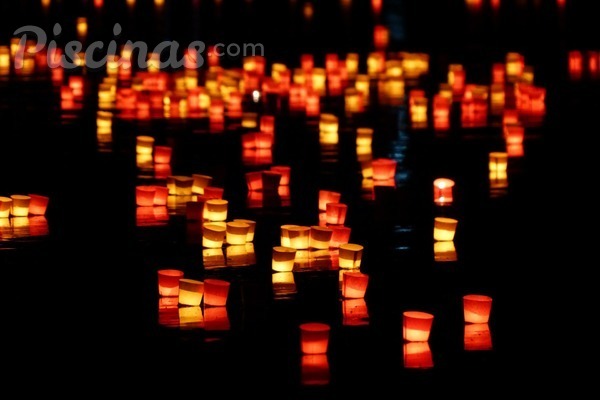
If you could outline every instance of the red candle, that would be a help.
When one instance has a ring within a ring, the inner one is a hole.
[[[166,296],[170,297],[179,295],[179,281],[184,275],[183,271],[172,269],[164,269],[158,271],[158,290],[160,296]]]
[[[320,190],[319,193],[319,199],[318,206],[320,211],[326,211],[327,209],[326,207],[328,203],[339,203],[339,202],[341,198],[341,193],[325,190]]]
[[[387,180],[394,179],[396,172],[396,168],[397,162],[392,159],[388,159],[380,158],[372,161],[373,180]]]
[[[342,293],[343,298],[364,298],[367,288],[369,280],[369,276],[365,274],[358,272],[352,272],[347,271],[343,272]]]
[[[494,63],[492,69],[492,83],[495,84],[504,84],[505,80],[505,65],[501,63]]]
[[[323,354],[327,352],[328,344],[329,340],[330,326],[323,323],[305,323],[300,325],[301,337],[301,349],[303,354]]]
[[[381,50],[385,49],[389,43],[389,30],[385,26],[381,25],[375,25],[373,35],[375,48]]]
[[[275,117],[271,115],[262,115],[260,119],[260,131],[263,133],[274,135],[275,125]]]
[[[492,350],[493,346],[492,343],[492,339],[490,329],[487,323],[483,323],[479,324],[466,324],[464,328],[464,349],[467,351],[485,351]]]
[[[153,186],[154,190],[155,190],[154,194],[153,205],[156,206],[163,206],[167,205],[168,193],[168,188],[163,186]]]
[[[326,206],[327,219],[326,217],[327,224],[334,225],[344,225],[348,208],[346,204],[338,203],[327,203]]]
[[[248,189],[248,191],[261,191],[262,189],[262,172],[258,171],[260,172],[249,172],[245,174],[246,181]]]
[[[403,337],[405,341],[412,342],[424,342],[428,341],[434,317],[432,314],[415,311],[407,311],[403,313]]]
[[[306,92],[306,103],[305,112],[308,117],[315,117],[320,115],[320,98],[317,92],[310,90]]]
[[[303,111],[306,107],[306,99],[307,91],[305,86],[297,84],[291,84],[289,92],[289,107],[291,111]]]
[[[217,279],[204,279],[204,302],[205,306],[225,306],[227,301],[228,294],[230,286],[230,283],[226,281]]]
[[[524,140],[524,127],[520,124],[509,124],[504,126],[504,134],[507,145],[522,144]]]
[[[172,148],[167,146],[155,146],[154,149],[154,162],[158,164],[169,164],[171,160],[172,150]]]
[[[340,245],[349,243],[350,236],[351,232],[351,228],[343,226],[332,226],[330,227],[333,231],[332,238],[331,237],[330,246],[332,248],[339,248]]]
[[[136,205],[142,207],[150,207],[154,206],[155,188],[154,186],[136,186]]]
[[[269,169],[272,171],[280,174],[281,176],[280,186],[288,186],[290,182],[291,167],[287,166],[273,166]]]
[[[403,347],[404,357],[404,367],[411,369],[424,369],[433,368],[434,365],[431,351],[429,345],[427,341],[420,341],[418,342],[413,342],[405,343]]]
[[[488,323],[492,305],[492,298],[488,296],[482,295],[470,294],[463,297],[464,318],[466,323]]]
[[[33,194],[29,194],[30,199],[29,210],[29,214],[34,215],[38,215],[43,216],[46,212],[49,200],[49,197]]]
[[[311,72],[314,67],[314,58],[312,54],[302,54],[301,57],[301,69],[306,72]]]
[[[209,186],[209,187],[204,188],[204,196],[208,199],[222,199],[223,197],[224,190],[223,188],[213,187]]]
[[[434,200],[435,204],[440,205],[450,205],[453,201],[453,188],[456,183],[452,180],[445,178],[439,178],[433,181],[434,193]]]

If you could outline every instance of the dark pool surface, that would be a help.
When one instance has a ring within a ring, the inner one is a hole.
[[[586,76],[577,82],[569,79],[566,54],[571,50],[600,50],[597,37],[590,37],[592,19],[581,1],[569,1],[566,10],[558,10],[554,2],[502,0],[500,10],[495,12],[486,0],[481,10],[467,10],[461,1],[427,2],[385,1],[381,16],[372,15],[368,1],[341,1],[314,5],[314,17],[308,22],[303,15],[305,2],[233,1],[177,2],[155,15],[149,3],[140,1],[133,17],[122,2],[104,1],[116,5],[90,21],[90,34],[106,38],[115,21],[133,38],[154,41],[169,39],[264,43],[268,63],[281,62],[297,68],[301,52],[314,52],[317,65],[322,65],[324,53],[356,51],[363,60],[371,49],[372,27],[376,21],[391,28],[390,49],[428,52],[431,72],[417,84],[431,97],[445,77],[448,63],[464,63],[468,82],[489,84],[492,62],[503,62],[507,51],[520,51],[535,71],[535,83],[548,91],[546,116],[541,123],[527,125],[523,156],[509,159],[507,188],[499,192],[489,189],[488,152],[505,150],[499,120],[491,118],[484,128],[461,128],[458,105],[452,109],[452,128],[445,133],[411,129],[407,108],[373,105],[361,116],[345,118],[343,97],[322,99],[321,111],[340,115],[340,144],[329,148],[319,144],[317,123],[282,109],[277,115],[273,163],[292,167],[289,201],[265,202],[265,207],[249,207],[244,173],[264,168],[243,162],[239,127],[229,121],[223,134],[208,133],[204,119],[113,119],[112,144],[99,145],[96,135],[96,86],[103,73],[87,71],[87,93],[82,110],[66,111],[60,109],[59,94],[47,77],[0,77],[0,195],[39,193],[51,197],[47,215],[24,226],[1,226],[0,265],[4,272],[6,341],[3,352],[13,375],[58,376],[51,387],[62,388],[75,379],[98,379],[106,387],[121,381],[145,388],[163,386],[174,390],[222,391],[226,399],[243,388],[248,394],[281,393],[282,398],[353,398],[364,392],[376,397],[385,390],[399,397],[415,387],[464,393],[483,387],[490,393],[523,385],[529,390],[547,390],[551,377],[562,377],[564,341],[573,342],[564,326],[567,297],[582,268],[572,252],[573,228],[583,207],[572,207],[583,192],[574,171],[580,171],[579,142],[597,131],[598,81]],[[215,185],[224,188],[229,204],[229,217],[257,220],[253,265],[215,268],[206,265],[197,226],[187,222],[181,210],[169,209],[169,220],[148,225],[136,217],[135,186],[156,183],[150,171],[136,167],[135,136],[152,135],[158,145],[173,146],[173,175],[209,174]],[[271,248],[279,243],[279,227],[284,224],[315,225],[319,222],[317,202],[319,189],[338,190],[349,209],[346,224],[352,228],[351,242],[366,246],[361,270],[371,276],[366,296],[369,323],[359,326],[344,325],[337,269],[326,266],[294,272],[297,293],[281,298],[274,297],[271,279]],[[176,267],[192,279],[221,278],[231,282],[226,323],[215,330],[166,326],[179,321],[177,310],[159,312],[156,270]],[[331,324],[326,385],[303,385],[298,325],[311,320]],[[434,368],[406,369],[403,363],[402,311],[419,309],[436,315],[429,342]],[[77,15],[95,15],[91,5],[86,10],[54,5],[45,15],[35,1],[3,6],[0,42],[7,44],[14,27],[29,23],[49,26],[57,20],[67,27]],[[372,156],[397,159],[396,186],[364,190],[354,144],[356,127],[374,128]],[[492,350],[465,351],[462,295],[476,292],[494,297],[490,327]],[[460,220],[455,241],[457,262],[434,261],[432,230],[435,216],[447,216]],[[456,180],[453,205],[441,209],[432,203],[432,181],[441,176]],[[247,104],[257,112],[273,111],[270,105]],[[266,17],[266,9],[276,7],[279,18]],[[224,66],[241,66],[241,60],[227,59]]]

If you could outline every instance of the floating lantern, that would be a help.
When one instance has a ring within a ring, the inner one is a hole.
[[[504,126],[504,136],[507,144],[510,145],[518,144],[522,144],[524,140],[524,127],[520,124],[509,124]]]
[[[442,206],[451,204],[453,201],[453,188],[456,183],[452,180],[445,178],[439,178],[433,181],[434,193],[434,204]]]
[[[287,226],[287,233],[289,240],[289,247],[293,248],[297,250],[304,250],[309,248],[310,238],[310,228],[303,226]],[[285,245],[282,240],[282,245],[286,246]]]
[[[511,52],[506,55],[506,78],[509,82],[513,82],[517,80],[522,74],[524,69],[524,57],[518,53]]]
[[[12,203],[11,215],[14,217],[27,217],[29,213],[29,209],[31,200],[31,196],[19,195],[11,195]]]
[[[136,141],[136,153],[138,154],[151,155],[153,151],[154,141],[155,141],[153,137],[147,136],[137,136]]]
[[[317,92],[311,90],[307,90],[306,97],[306,104],[305,111],[307,117],[315,117],[320,115],[320,98]]]
[[[153,205],[156,206],[163,206],[167,205],[168,193],[168,188],[161,186],[153,186],[154,190],[154,194]]]
[[[387,159],[382,158],[373,160],[371,164],[373,172],[372,172],[374,180],[385,180],[394,179],[396,172],[396,168],[397,162],[392,159]]]
[[[172,269],[164,269],[158,271],[158,291],[160,296],[179,296],[179,283],[180,279],[182,279],[184,275],[183,271]]]
[[[5,197],[0,197],[0,218],[8,218],[10,215],[13,201],[11,198]]]
[[[339,248],[343,244],[347,244],[349,241],[351,232],[351,228],[343,226],[337,226],[333,225],[329,228],[333,230],[332,235],[330,242],[330,248]]]
[[[370,96],[370,79],[368,75],[358,75],[356,76],[355,87],[356,89],[363,94],[363,102],[364,106],[369,104]]]
[[[333,233],[332,229],[325,227],[316,226],[312,226],[310,232],[310,248],[314,249],[318,249],[325,250],[329,249],[330,245],[331,238]]]
[[[434,240],[439,241],[451,241],[454,239],[456,228],[458,222],[456,219],[440,217],[436,217],[434,221]]]
[[[580,79],[582,75],[583,71],[583,54],[579,51],[570,51],[568,57],[568,68],[571,79]]]
[[[304,386],[320,386],[330,384],[330,371],[327,356],[323,354],[313,354],[311,355],[303,355],[301,361],[301,384]]]
[[[290,272],[293,270],[296,253],[296,249],[294,248],[279,246],[275,246],[277,247],[273,247],[272,258],[272,270],[279,272]]]
[[[160,297],[158,303],[158,321],[159,325],[169,327],[179,327],[180,325],[178,305],[178,297]]]
[[[273,135],[275,130],[275,117],[271,115],[263,115],[260,119],[260,132]]]
[[[491,87],[491,107],[494,112],[500,111],[504,108],[505,104],[505,93],[503,84],[493,84]]]
[[[301,350],[303,354],[324,354],[327,352],[330,330],[330,326],[323,323],[305,323],[300,325],[301,341]]]
[[[367,288],[369,279],[368,275],[359,272],[343,271],[342,297],[351,299],[358,298],[364,298]]]
[[[230,283],[226,281],[218,279],[205,279],[204,284],[204,302],[205,306],[214,306],[221,307],[226,306],[227,299],[230,286]]]
[[[514,125],[519,123],[519,117],[518,112],[519,111],[510,109],[508,110],[504,110],[503,115],[503,126],[510,125]]]
[[[453,100],[453,90],[451,85],[447,83],[441,83],[439,86],[439,92],[438,94],[442,97],[448,99],[448,100],[451,104]]]
[[[179,327],[182,329],[200,329],[204,327],[204,322],[202,310],[199,306],[187,306],[185,307],[179,307],[177,311],[178,315]]]
[[[242,128],[249,129],[256,129],[257,127],[257,114],[255,113],[242,113],[241,115],[242,119],[241,124]]]
[[[193,174],[192,176],[193,180],[192,191],[193,194],[204,194],[205,192],[205,188],[209,186],[212,181],[213,178],[210,176],[198,174]]]
[[[454,243],[453,241],[435,241],[434,244],[434,260],[437,262],[453,262],[457,261],[457,255]]]
[[[281,246],[286,247],[291,247],[290,240],[290,236],[289,229],[294,228],[299,226],[295,225],[282,225],[280,228],[281,231],[280,236],[280,240]]]
[[[426,369],[433,368],[434,365],[431,351],[429,345],[427,341],[421,342],[413,342],[405,343],[403,347],[404,359],[404,367],[411,369]]]
[[[346,62],[345,62],[347,74],[349,79],[355,78],[358,73],[359,61],[359,55],[356,53],[348,53],[346,57]]]
[[[228,207],[228,201],[221,199],[211,199],[206,201],[206,213],[205,217],[210,221],[226,221],[227,217]],[[206,195],[206,189],[205,192]]]
[[[246,243],[248,232],[250,227],[247,223],[233,221],[227,223],[226,234],[226,240],[228,244],[233,245],[245,245]]]
[[[187,196],[192,195],[193,178],[185,176],[170,176],[167,181],[167,186],[172,185],[169,189],[169,194],[173,194],[177,196]]]
[[[314,68],[314,58],[312,54],[302,54],[301,57],[301,66],[302,70],[309,72]]]
[[[348,208],[346,204],[340,203],[330,203],[332,202],[326,204],[326,208],[327,218],[326,217],[327,224],[334,225],[344,225]]]
[[[327,88],[329,96],[338,96],[342,94],[342,78],[340,70],[337,69],[327,72]]]
[[[412,342],[424,342],[428,341],[434,317],[432,314],[415,311],[407,311],[403,313],[403,337],[405,341]]]
[[[362,257],[364,246],[356,244],[348,244],[340,244],[339,249],[339,267],[346,269],[355,269],[361,266]]]
[[[306,103],[307,89],[305,86],[298,84],[291,84],[289,92],[289,107],[291,111],[303,111],[306,107]]]
[[[29,214],[42,216],[45,215],[49,201],[49,197],[33,194],[29,194],[30,199],[29,210]]]
[[[488,323],[492,305],[492,298],[484,295],[471,294],[463,296],[464,319],[466,323],[474,323],[479,324],[483,323],[487,324]]]
[[[491,333],[488,323],[477,323],[475,324],[466,324],[464,327],[464,349],[467,351],[486,351],[493,349]]]
[[[226,227],[221,226],[216,224],[209,223],[203,225],[202,229],[203,235],[203,247],[211,249],[217,248],[221,248],[226,235]]]
[[[179,304],[189,306],[199,306],[202,300],[204,293],[204,282],[190,279],[179,279]]]
[[[155,186],[136,186],[136,205],[142,207],[150,207],[154,206],[155,190]]]
[[[312,81],[311,89],[317,93],[321,96],[324,96],[326,92],[326,73],[325,69],[321,68],[315,68],[312,72],[312,76],[311,83]]]
[[[490,173],[494,173],[498,175],[506,175],[508,164],[508,156],[506,152],[490,152],[489,155],[489,169]]]
[[[331,114],[321,114],[319,125],[319,130],[321,134],[333,134],[337,135],[338,133],[339,124],[338,119],[335,115]]]
[[[8,73],[11,64],[10,59],[11,59],[10,50],[8,46],[0,46],[0,70],[5,71],[5,73]]]
[[[247,234],[246,241],[248,243],[253,242],[255,233],[256,226],[256,222],[251,220],[243,219],[234,219],[234,222],[239,222],[247,224],[249,227]]]
[[[366,147],[370,148],[372,144],[373,130],[372,128],[359,128],[361,127],[357,128],[356,146],[359,147]]]
[[[246,183],[247,185],[248,191],[252,192],[253,191],[262,191],[263,188],[262,183],[262,172],[258,171],[259,172],[249,172],[245,174]]]

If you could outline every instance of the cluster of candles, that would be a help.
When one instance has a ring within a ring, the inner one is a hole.
[[[176,269],[164,269],[158,271],[159,311],[159,324],[167,326],[176,326],[184,328],[202,328],[207,330],[226,331],[230,328],[226,305],[230,286],[230,282],[219,279],[209,279],[199,280],[184,278],[184,272]]]
[[[47,221],[45,216],[49,200],[48,197],[36,194],[22,195],[15,194],[8,197],[0,196],[0,239],[18,239],[22,237],[41,236],[45,236],[49,234]]]
[[[586,52],[583,52],[579,50],[573,50],[568,53],[568,70],[570,78],[574,80],[578,80],[583,78],[585,73],[591,79],[600,78],[600,51],[596,50],[590,50]]]

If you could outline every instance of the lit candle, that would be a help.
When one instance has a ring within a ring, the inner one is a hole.
[[[226,240],[228,244],[233,245],[241,245],[245,244],[250,227],[247,223],[233,221],[227,223],[226,234]]]
[[[230,286],[230,283],[226,281],[218,279],[205,279],[204,284],[204,302],[205,306],[216,306],[221,307],[226,306],[226,304]]]
[[[362,256],[364,247],[362,245],[354,244],[346,243],[348,244],[341,244],[339,247],[339,267],[345,269],[355,269],[361,267]]]
[[[434,365],[431,351],[427,341],[421,341],[417,342],[411,342],[405,343],[403,347],[404,359],[404,367],[411,369],[424,369],[433,368]]]
[[[364,298],[367,288],[369,280],[369,276],[365,274],[359,272],[349,271],[343,271],[342,294],[343,298]]]
[[[199,306],[202,300],[204,293],[204,282],[191,279],[179,279],[179,304],[187,306]]]
[[[456,219],[440,217],[436,217],[434,221],[434,233],[433,231],[434,240],[439,241],[451,241],[454,239],[456,228],[458,222]]]
[[[463,296],[464,319],[466,323],[474,323],[479,324],[484,323],[488,323],[492,305],[492,298],[484,295],[471,294]]]
[[[19,195],[11,195],[12,203],[11,215],[14,217],[27,217],[29,213],[29,209],[31,200],[31,196]]]
[[[405,341],[412,342],[424,342],[428,341],[434,317],[432,314],[415,311],[407,311],[403,313],[403,337]]]
[[[336,225],[344,225],[348,208],[346,204],[340,203],[327,203],[326,206],[327,219],[326,217],[327,224]]]
[[[329,249],[330,245],[331,238],[333,233],[332,229],[325,227],[316,226],[312,226],[310,232],[310,248],[315,249],[320,249],[325,250]]]
[[[204,224],[202,228],[203,236],[203,247],[208,248],[221,248],[225,239],[226,233],[226,227],[216,224],[210,223],[208,224]]]
[[[288,247],[278,246],[273,247],[272,258],[272,270],[279,272],[290,272],[293,270],[296,253],[296,249]]]
[[[300,325],[301,339],[301,349],[303,354],[323,354],[327,352],[329,339],[330,327],[329,325],[322,323],[305,323]]]
[[[210,221],[226,221],[227,217],[228,207],[228,201],[221,199],[211,199],[206,201],[206,213],[205,217]],[[205,194],[206,196],[206,189]]]
[[[183,271],[172,269],[164,269],[158,271],[158,290],[160,296],[179,296],[179,283],[180,279],[182,279],[184,275]]]

